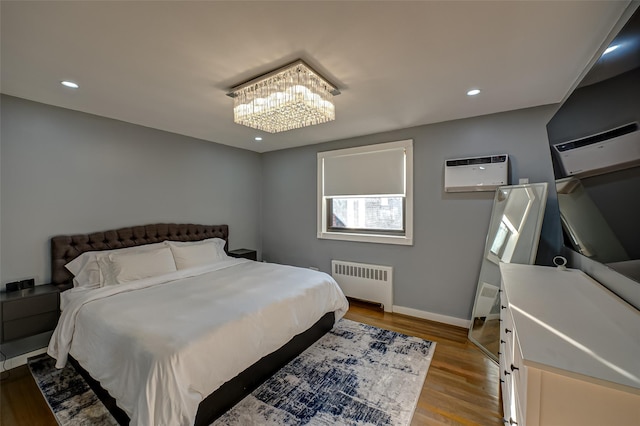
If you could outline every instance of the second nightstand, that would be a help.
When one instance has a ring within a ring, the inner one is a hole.
[[[229,256],[237,258],[244,258],[252,260],[257,261],[257,252],[256,250],[244,249],[245,248],[241,249],[232,250],[228,252]]]

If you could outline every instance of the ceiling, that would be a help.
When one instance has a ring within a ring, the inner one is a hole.
[[[260,152],[282,149],[421,125],[561,102],[597,53],[630,2],[626,1],[434,1],[412,2],[391,1],[201,2],[114,2],[1,1],[1,93]],[[336,121],[277,134],[265,134],[233,123],[232,99],[225,95],[232,86],[288,63],[300,57],[340,88],[342,94],[336,97]],[[73,80],[81,86],[75,90],[60,86],[61,80]],[[474,87],[483,90],[479,96],[469,97],[465,93]],[[260,143],[252,140],[257,135],[265,137]]]
[[[635,13],[631,16],[620,31],[609,44],[614,50],[599,57],[579,84],[578,87],[583,87],[603,81],[640,67],[640,9],[636,9]]]

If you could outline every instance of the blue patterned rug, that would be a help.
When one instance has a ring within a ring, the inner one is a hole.
[[[62,426],[90,426],[94,425],[105,426],[118,426],[118,424],[90,387],[69,363],[64,369],[56,369],[54,359],[45,354],[29,360],[28,365],[36,382],[58,422]]]
[[[215,422],[214,426],[267,425],[391,425],[405,426],[410,423],[435,349],[436,343],[351,321],[342,318],[333,329]],[[115,421],[81,377],[69,365],[61,370],[55,370],[52,359],[45,357],[30,361],[31,372],[61,426],[92,425],[115,425]]]

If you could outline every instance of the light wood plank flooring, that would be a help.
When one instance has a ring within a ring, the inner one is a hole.
[[[499,392],[499,367],[467,340],[467,330],[465,329],[397,314],[388,314],[354,302],[345,318],[437,342],[435,353],[413,417],[412,425],[502,425]],[[57,424],[25,365],[11,370],[9,378],[0,382],[0,423],[5,426],[53,426]]]
[[[0,424],[4,426],[25,426],[29,425],[38,426],[57,426],[57,423],[46,402],[39,390],[27,366],[21,366],[2,373],[2,382],[0,382]]]

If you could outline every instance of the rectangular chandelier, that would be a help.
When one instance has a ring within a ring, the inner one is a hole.
[[[234,122],[246,126],[271,133],[276,133],[323,123],[335,120],[335,107],[333,101],[333,96],[340,94],[339,90],[301,60],[299,60],[235,87],[227,95],[234,98]]]

